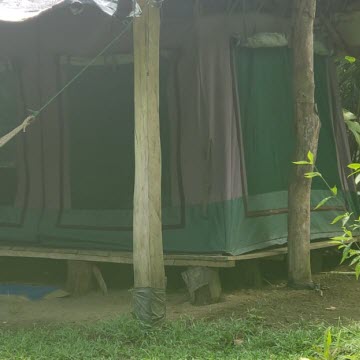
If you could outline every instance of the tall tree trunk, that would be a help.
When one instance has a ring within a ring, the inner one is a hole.
[[[165,297],[165,276],[163,254],[161,206],[161,156],[159,110],[159,64],[160,32],[160,10],[155,1],[137,0],[142,9],[142,15],[134,19],[133,30],[134,54],[135,118],[135,171],[133,233],[134,283],[134,315],[143,322],[149,325],[153,325],[160,322],[164,319],[166,310]]]
[[[320,125],[320,121],[316,110],[314,96],[315,89],[314,78],[313,30],[316,8],[316,0],[294,0],[293,58],[294,63],[293,72],[293,84],[295,107],[295,129],[296,135],[294,160],[301,160],[306,159],[309,150],[315,155],[317,150]],[[313,288],[310,261],[310,206],[311,180],[304,177],[305,172],[312,171],[312,166],[294,166],[289,187],[289,198],[288,203],[289,211],[288,224],[289,272],[288,276],[289,286],[300,288]]]

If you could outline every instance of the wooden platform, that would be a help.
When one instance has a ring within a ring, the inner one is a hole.
[[[16,257],[39,258],[49,259],[74,260],[128,264],[132,264],[133,260],[131,252],[110,251],[88,250],[64,249],[59,249],[39,247],[20,247],[0,246],[0,257]],[[281,247],[265,250],[234,256],[230,255],[212,254],[164,254],[165,266],[195,266],[218,267],[234,267],[237,261],[262,258],[279,256],[287,253],[287,247]],[[311,250],[337,246],[327,240],[311,243]]]

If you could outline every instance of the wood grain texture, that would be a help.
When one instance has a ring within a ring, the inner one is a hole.
[[[0,246],[0,257],[16,257],[35,258],[65,260],[78,260],[96,262],[127,264],[133,264],[133,257],[131,252],[113,251],[87,250],[65,249],[58,249],[39,247],[22,247]],[[164,254],[164,262],[166,266],[196,266],[219,267],[233,267],[236,261],[261,258],[274,257],[287,254],[289,248],[285,247],[270,249],[239,255],[203,254]],[[311,250],[333,247],[338,246],[327,240],[316,242],[310,244]]]
[[[134,43],[135,103],[135,176],[133,234],[134,287],[148,287],[160,289],[165,289],[165,281],[162,236],[161,203],[161,158],[159,112],[159,46],[160,24],[160,9],[149,5],[147,1],[143,0],[138,2],[143,12],[141,16],[134,19],[133,31]]]
[[[293,159],[295,161],[306,159],[309,150],[316,156],[320,127],[320,121],[316,109],[314,97],[315,92],[314,75],[314,64],[313,31],[316,8],[316,0],[294,0],[294,9],[293,50],[294,67],[293,72],[293,84],[295,104],[295,149]],[[290,180],[288,202],[289,213],[288,218],[288,241],[289,285],[298,288],[305,288],[313,286],[311,274],[310,257],[310,210],[311,180],[304,177],[304,173],[313,171],[313,166],[294,166]]]
[[[109,292],[108,291],[107,286],[105,281],[102,275],[101,271],[98,266],[94,265],[92,266],[94,276],[100,289],[104,296],[105,295]]]
[[[93,265],[91,262],[83,261],[77,261],[69,260],[67,263],[67,278],[66,289],[71,295],[75,296],[79,296],[84,295],[90,292],[93,288]]]

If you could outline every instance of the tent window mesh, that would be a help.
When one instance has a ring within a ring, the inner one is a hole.
[[[68,90],[67,105],[67,126],[69,139],[69,171],[71,202],[71,209],[133,209],[134,175],[134,82],[133,62],[125,61],[117,64],[92,65]],[[168,68],[166,63],[161,66],[162,71],[160,77],[160,113],[162,152],[162,183],[163,203],[165,207],[170,201],[170,170],[169,129],[166,84]],[[69,63],[61,66],[67,78],[71,78],[79,72],[79,66]]]
[[[287,190],[294,143],[292,79],[292,64],[291,51],[287,48],[260,48],[254,49],[235,47],[235,76],[237,81],[240,109],[240,125],[245,161],[244,171],[247,185],[247,197]],[[328,89],[327,57],[315,55],[315,83],[316,87],[315,96],[321,122],[321,126],[317,165],[330,184],[340,184],[337,165],[336,151],[332,126],[331,101]],[[327,188],[318,178],[313,180],[313,189],[320,190]],[[280,206],[287,206],[286,202]]]

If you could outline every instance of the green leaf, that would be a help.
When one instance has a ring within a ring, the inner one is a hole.
[[[357,174],[360,173],[360,170],[356,170],[355,172],[349,174],[348,177],[349,178],[352,176]]]
[[[345,58],[349,63],[353,63],[356,62],[356,58],[351,56],[345,56]]]
[[[359,170],[360,168],[360,163],[352,163],[347,166],[347,167],[354,170]]]
[[[311,164],[307,161],[296,161],[294,162],[293,163],[293,164],[300,165],[309,165]]]
[[[349,256],[349,255],[351,248],[352,244],[350,243],[344,248],[342,258],[341,260],[340,263],[341,265]]]
[[[344,234],[350,238],[352,238],[352,232],[344,227],[343,228]]]
[[[355,178],[355,183],[357,186],[360,182],[360,174],[358,174]]]
[[[347,213],[340,215],[334,218],[332,222],[330,223],[333,224],[334,224],[341,220],[347,216]]]
[[[312,152],[310,151],[308,151],[307,157],[309,161],[310,164],[314,164],[314,156]]]
[[[332,342],[331,330],[332,329],[328,328],[325,334],[324,354],[324,358],[327,359],[331,358],[330,357],[330,349]]]
[[[304,177],[307,178],[308,178],[321,177],[321,174],[318,172],[307,172],[309,173],[305,173]]]
[[[336,240],[330,240],[329,242],[330,244],[339,245],[339,249],[342,244],[342,241]]]
[[[355,270],[356,279],[359,279],[360,273],[360,262],[356,265]]]
[[[345,109],[343,109],[343,112],[344,120],[347,121],[357,120],[357,116],[351,112]]]
[[[340,330],[337,337],[336,345],[336,349],[340,349],[340,342],[342,334],[342,329],[340,329]],[[347,359],[350,360],[352,359]]]
[[[333,198],[333,196],[325,198],[318,203],[314,209],[315,210],[319,209],[320,207],[324,205],[327,201]]]
[[[356,121],[345,121],[346,125],[353,135],[355,139],[357,144],[360,145],[360,124]]]
[[[344,236],[335,236],[337,237],[332,237],[331,240],[340,241],[348,241],[349,239],[348,237]]]
[[[358,254],[358,250],[350,249],[349,253],[349,257],[352,257]]]
[[[351,213],[347,213],[344,215],[346,215],[342,220],[342,225],[345,226],[349,220],[351,215],[353,214]]]
[[[338,190],[336,186],[336,184],[334,187],[330,189],[334,196],[336,196],[338,192]]]
[[[346,248],[343,253],[342,258],[340,262],[340,264],[344,264],[342,263],[348,258],[349,252],[350,251],[346,251]]]
[[[360,255],[356,256],[352,259],[352,260],[349,266],[353,266],[354,264],[359,262],[360,260]]]
[[[348,177],[350,177],[354,175],[359,173],[360,171],[360,163],[352,163],[348,165],[348,168],[354,170],[353,172],[348,175]],[[359,146],[360,146],[360,128],[358,134],[357,132],[356,140]],[[359,124],[356,125],[358,125],[360,126]],[[350,127],[349,129],[351,130]],[[355,136],[355,133],[354,134]]]

